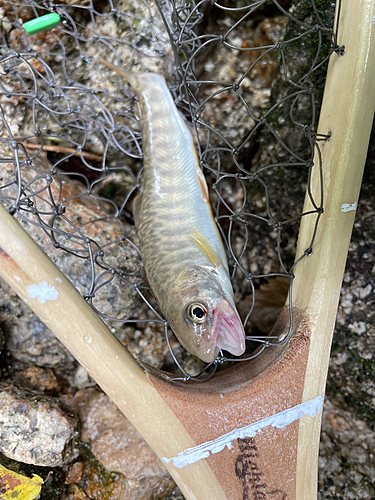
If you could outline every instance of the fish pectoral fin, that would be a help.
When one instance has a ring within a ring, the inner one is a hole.
[[[142,199],[142,194],[140,191],[135,197],[133,201],[133,214],[135,225],[138,229],[139,226],[140,218],[141,205]]]
[[[134,115],[138,121],[140,121],[142,117],[142,114],[140,105],[139,101],[135,101],[133,105],[133,111]]]
[[[203,251],[207,256],[214,266],[219,267],[224,265],[217,251],[211,244],[204,235],[197,231],[192,232],[192,237],[195,242]]]

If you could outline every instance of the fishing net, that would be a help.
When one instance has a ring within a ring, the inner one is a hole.
[[[139,358],[171,373],[174,380],[205,380],[224,364],[252,359],[265,350],[287,342],[292,328],[293,279],[300,261],[313,253],[316,230],[323,208],[323,185],[317,199],[310,192],[311,171],[317,168],[321,180],[324,166],[319,159],[319,140],[329,140],[329,131],[321,137],[316,132],[327,62],[332,52],[340,53],[333,27],[334,4],[324,0],[256,0],[245,2],[204,0],[196,3],[185,1],[68,0],[64,3],[32,0],[16,2],[0,0],[0,94],[1,98],[0,161],[0,200],[68,277],[116,335]],[[153,71],[165,75],[176,104],[186,119],[195,138],[200,163],[209,184],[211,204],[225,245],[238,308],[246,328],[248,347],[241,359],[221,353],[209,366],[187,354],[174,337],[150,293],[141,272],[141,257],[132,215],[132,201],[141,184],[142,146],[136,96],[124,80],[96,61],[99,56],[131,71]],[[22,26],[25,22],[52,12],[59,14],[62,23],[52,30],[28,37]],[[306,251],[295,262],[295,245],[301,217],[313,217],[316,224]],[[268,334],[288,294],[290,332],[281,339]],[[301,206],[306,190],[314,209],[305,214]],[[157,363],[147,353],[151,341],[160,353]]]

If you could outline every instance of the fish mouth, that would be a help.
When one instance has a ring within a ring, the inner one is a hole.
[[[243,326],[238,314],[226,300],[223,298],[217,306],[217,312],[214,319],[212,329],[212,339],[216,339],[215,358],[220,349],[227,351],[236,356],[239,356],[243,354],[245,350],[245,335]]]

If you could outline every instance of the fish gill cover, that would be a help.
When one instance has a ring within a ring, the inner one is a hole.
[[[326,67],[331,53],[340,51],[333,28],[334,2],[319,0],[198,1],[97,1],[89,0],[0,2],[0,199],[69,278],[116,335],[140,359],[171,373],[174,380],[206,380],[224,365],[253,358],[265,350],[288,341],[268,334],[289,292],[290,333],[292,329],[291,301],[294,273],[299,261],[313,252],[316,229],[323,210],[323,185],[318,199],[311,199],[314,210],[303,214],[303,201],[314,168],[321,174],[324,167],[318,160],[319,142],[330,138],[316,133]],[[201,166],[208,184],[211,204],[227,253],[236,304],[245,326],[248,347],[239,359],[221,352],[208,366],[185,351],[172,334],[149,290],[141,271],[141,261],[131,204],[141,185],[142,145],[136,96],[127,82],[99,63],[98,56],[129,71],[152,71],[164,75],[176,104],[193,132]],[[315,228],[304,254],[295,262],[295,246],[301,217],[314,217]],[[28,36],[22,24],[51,13],[59,14],[61,23],[51,30]]]

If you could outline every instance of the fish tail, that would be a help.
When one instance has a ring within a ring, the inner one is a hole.
[[[140,89],[140,78],[141,74],[133,73],[129,71],[127,71],[120,67],[112,64],[100,57],[97,57],[97,60],[102,64],[113,70],[121,76],[132,86],[136,93],[141,90]]]

